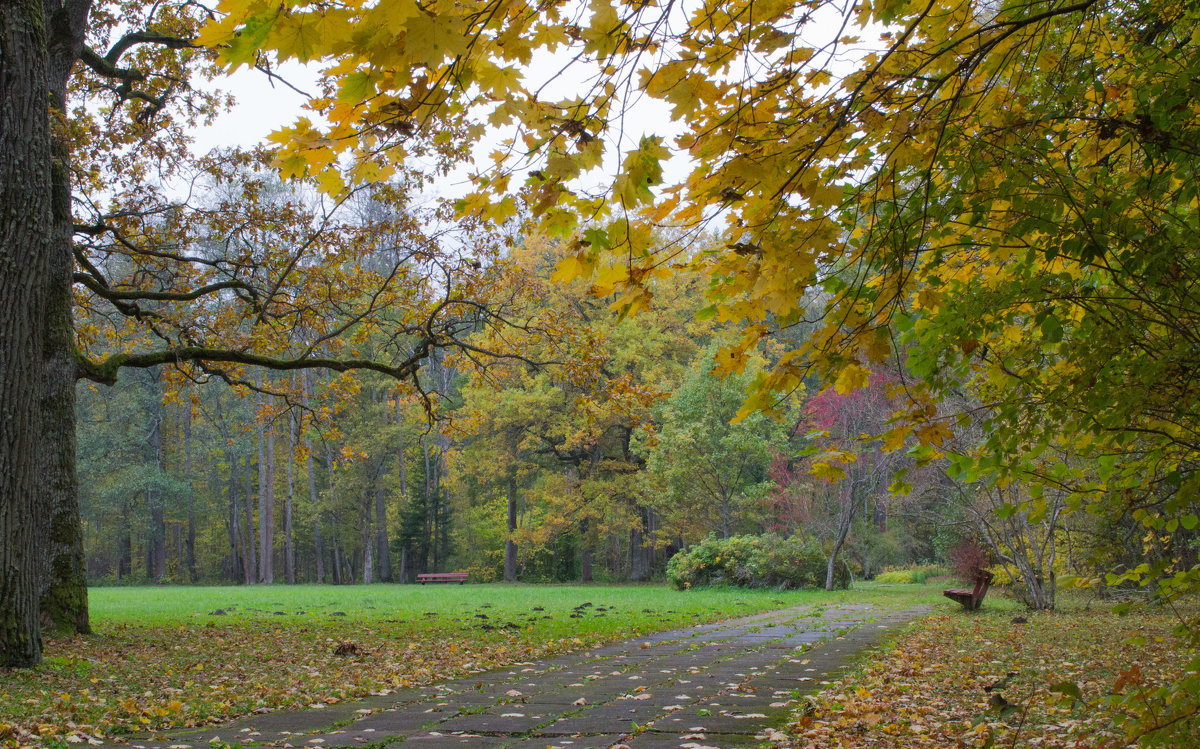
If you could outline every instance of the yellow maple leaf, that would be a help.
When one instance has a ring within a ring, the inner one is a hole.
[[[916,435],[922,445],[926,446],[930,445],[939,446],[946,440],[952,438],[953,434],[948,425],[944,422],[935,422],[924,426],[916,430]]]
[[[869,380],[869,372],[864,368],[856,364],[852,364],[842,368],[835,382],[835,390],[839,393],[845,395],[860,389],[867,385]]]

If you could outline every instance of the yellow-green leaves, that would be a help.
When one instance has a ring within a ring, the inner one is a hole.
[[[848,394],[856,390],[866,387],[869,377],[868,371],[864,368],[856,364],[851,364],[842,368],[838,375],[835,385],[837,392],[843,394]]]

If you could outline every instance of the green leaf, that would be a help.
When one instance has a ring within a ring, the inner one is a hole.
[[[1069,696],[1076,700],[1082,700],[1083,696],[1081,691],[1076,683],[1068,681],[1063,681],[1049,686],[1050,691],[1055,692]]]
[[[1049,343],[1057,343],[1061,341],[1063,337],[1063,329],[1059,321],[1056,316],[1052,314],[1048,314],[1042,321],[1041,326],[1041,331],[1043,340]]]

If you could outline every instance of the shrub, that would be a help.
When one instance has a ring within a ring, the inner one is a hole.
[[[971,542],[963,542],[950,549],[948,553],[949,560],[957,577],[965,583],[973,584],[975,576],[977,570],[989,567],[987,554],[978,544]]]
[[[762,536],[738,536],[722,539],[712,536],[671,557],[667,569],[668,580],[678,589],[711,584],[723,584],[744,587],[774,587],[784,589],[824,587],[827,555],[819,546],[792,538],[766,535]],[[843,563],[835,566],[834,585],[839,588],[849,587],[849,571]]]
[[[929,578],[947,575],[948,571],[942,566],[931,564],[924,564],[897,568],[889,567],[875,577],[875,581],[880,583],[901,584],[917,584],[926,582]]]

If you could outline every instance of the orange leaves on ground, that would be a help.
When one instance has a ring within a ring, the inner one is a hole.
[[[1153,687],[1172,677],[1184,660],[1170,634],[1174,620],[1161,612],[1122,618],[1106,611],[1079,609],[1026,615],[1028,623],[1014,623],[1014,610],[988,610],[969,616],[957,613],[932,617],[911,628],[891,650],[877,654],[864,668],[812,697],[791,724],[787,747],[975,747],[1021,745],[1059,747],[1125,746],[1126,739],[1102,701],[1108,696],[1141,684]],[[1126,642],[1135,633],[1149,635],[1142,646]],[[1083,701],[1073,700],[1066,685],[1078,685]]]

